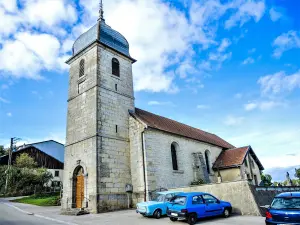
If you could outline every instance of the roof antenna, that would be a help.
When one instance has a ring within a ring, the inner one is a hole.
[[[99,20],[104,21],[105,21],[104,16],[103,6],[103,2],[104,1],[100,0],[99,7],[99,16],[98,21],[101,21]]]

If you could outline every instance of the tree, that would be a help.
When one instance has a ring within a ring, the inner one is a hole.
[[[3,156],[7,154],[7,152],[4,147],[5,146],[0,145],[0,156]]]
[[[265,186],[271,186],[272,184],[272,176],[268,174],[262,174],[261,177],[261,179]]]
[[[296,169],[295,170],[295,177],[297,177],[300,181],[300,168]]]
[[[16,160],[15,166],[19,168],[27,168],[31,169],[32,168],[36,168],[37,166],[37,164],[32,157],[30,157],[27,153],[23,153],[17,157]]]

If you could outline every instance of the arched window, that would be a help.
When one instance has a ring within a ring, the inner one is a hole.
[[[80,77],[84,76],[85,72],[85,61],[83,58],[80,62],[79,69],[79,77]]]
[[[120,65],[118,59],[114,58],[112,60],[112,74],[119,77],[120,75]]]
[[[207,172],[209,175],[211,171],[210,166],[211,162],[210,164],[210,154],[211,156],[210,151],[206,150],[205,153],[205,159]]]
[[[173,170],[178,170],[178,165],[177,158],[176,147],[174,143],[172,144],[171,145],[171,152],[172,160]]]

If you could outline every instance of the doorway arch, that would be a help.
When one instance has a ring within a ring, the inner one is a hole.
[[[82,166],[77,166],[74,171],[73,174],[73,199],[72,197],[73,205],[72,203],[73,208],[83,208],[84,196],[84,188],[85,190],[84,183],[84,170]]]

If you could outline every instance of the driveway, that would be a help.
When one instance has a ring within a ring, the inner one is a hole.
[[[178,222],[172,222],[167,218],[156,219],[150,218],[145,218],[138,214],[136,214],[134,210],[130,210],[107,213],[99,214],[94,214],[79,216],[70,216],[60,215],[60,207],[42,207],[16,203],[10,203],[4,200],[0,200],[0,225],[15,225],[19,224],[26,225],[35,225],[39,224],[48,225],[60,224],[77,225],[94,225],[98,224],[105,225],[172,225],[186,225],[186,223],[180,221]],[[264,218],[260,217],[244,216],[233,216],[227,219],[219,218],[198,221],[198,224],[217,225],[264,225]],[[32,213],[34,215],[27,215]]]

